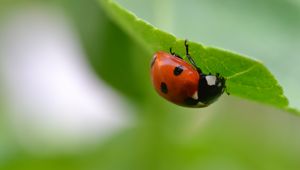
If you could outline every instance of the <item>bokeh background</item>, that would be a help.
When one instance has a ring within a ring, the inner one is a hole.
[[[207,108],[199,109],[182,108],[169,103],[158,96],[152,88],[149,75],[149,63],[152,56],[107,17],[96,0],[54,0],[50,1],[40,0],[0,0],[0,170],[35,170],[40,169],[77,170],[90,170],[99,169],[112,170],[155,169],[190,170],[205,169],[209,170],[300,169],[300,117],[262,104],[231,96],[222,96],[219,101]],[[300,34],[300,1],[296,0],[185,0],[116,0],[121,4],[152,24],[181,38],[186,38],[211,46],[219,47],[237,52],[263,61],[274,74],[282,86],[293,107],[300,108],[299,74]]]

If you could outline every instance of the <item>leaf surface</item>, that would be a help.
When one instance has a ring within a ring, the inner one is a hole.
[[[204,73],[219,73],[227,79],[226,82],[227,90],[230,94],[258,102],[268,104],[297,114],[300,112],[295,109],[289,107],[287,98],[284,96],[282,88],[278,83],[278,82],[262,62],[231,52],[225,50],[212,47],[208,47],[198,43],[189,41],[190,53],[196,62],[198,66],[202,69]],[[137,17],[136,15],[122,7],[112,0],[99,0],[104,10],[111,19],[133,38],[137,40],[146,50],[152,54],[159,50],[168,51],[171,46],[178,55],[184,56],[185,52],[184,45],[184,39],[180,39],[169,33],[163,31],[153,26],[147,22]],[[151,55],[146,59],[150,59]]]

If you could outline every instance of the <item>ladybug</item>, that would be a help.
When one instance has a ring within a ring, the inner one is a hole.
[[[217,100],[224,92],[226,88],[225,83],[225,78],[221,76],[217,73],[216,75],[208,74],[204,74],[201,70],[195,63],[193,59],[189,53],[189,47],[186,39],[185,41],[186,56],[189,62],[185,61],[178,55],[172,52],[172,50],[170,47],[170,53],[159,51],[154,54],[151,64],[151,78],[155,89],[159,94],[161,96],[169,101],[178,105],[189,107],[194,107],[196,108],[205,107]]]

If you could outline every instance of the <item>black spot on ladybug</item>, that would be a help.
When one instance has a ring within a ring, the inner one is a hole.
[[[177,76],[181,74],[183,70],[182,66],[180,65],[181,66],[176,66],[173,72],[174,75]]]
[[[166,83],[162,82],[161,83],[160,87],[161,91],[162,92],[166,94],[168,93],[168,89]]]
[[[152,59],[151,64],[151,68],[152,68],[155,62],[157,57],[156,56]]]

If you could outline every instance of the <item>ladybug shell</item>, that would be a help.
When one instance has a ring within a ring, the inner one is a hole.
[[[178,105],[191,107],[187,102],[190,98],[198,98],[198,87],[200,76],[196,68],[195,68],[190,64],[180,58],[165,52],[161,51],[155,53],[151,65],[151,74],[152,82],[154,86],[156,91],[164,98]]]

